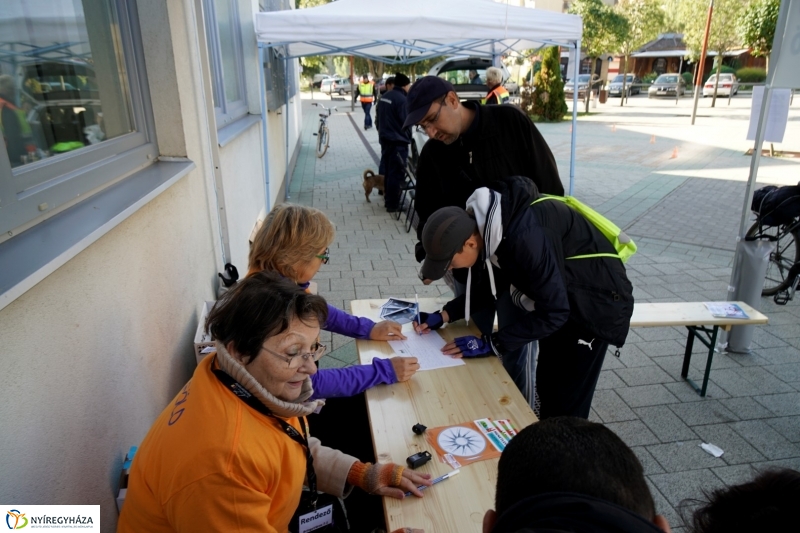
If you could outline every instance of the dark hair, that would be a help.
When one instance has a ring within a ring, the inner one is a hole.
[[[217,340],[226,346],[232,341],[238,353],[250,357],[249,363],[258,355],[265,340],[286,330],[295,318],[305,321],[316,321],[321,325],[326,323],[328,311],[326,301],[321,297],[307,293],[296,284],[274,272],[259,272],[239,282],[222,296],[210,312],[206,322],[206,330]]]
[[[635,454],[617,435],[603,425],[583,419],[568,417],[557,417],[544,420],[527,427],[514,437],[502,453],[499,463],[495,507],[499,515],[522,499],[551,492],[571,492],[596,497],[623,507],[651,520],[656,516],[654,502],[645,480],[642,466]]]
[[[391,84],[394,85],[395,83],[395,77],[393,76],[389,76],[385,81],[385,85]]]
[[[722,532],[731,533],[761,531],[786,531],[795,528],[789,525],[795,523],[797,506],[800,501],[800,472],[790,469],[770,469],[760,473],[751,481],[738,485],[715,490],[710,494],[704,493],[708,502],[695,511],[691,520],[693,533],[711,533]]]

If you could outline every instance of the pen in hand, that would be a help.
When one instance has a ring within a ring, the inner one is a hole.
[[[420,309],[418,299],[418,294],[415,294],[415,300],[417,311],[417,323],[420,328],[421,326]],[[418,330],[418,335],[422,335],[422,331]]]
[[[431,482],[431,486],[432,486],[458,474],[461,470],[459,468],[448,473],[436,478]],[[417,487],[421,492],[426,489],[430,487],[425,485],[421,485]],[[410,491],[405,493],[405,496],[408,497],[412,495]]]

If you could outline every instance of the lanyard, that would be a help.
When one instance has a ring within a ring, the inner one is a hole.
[[[304,429],[302,434],[284,420],[276,416],[259,400],[231,376],[217,367],[213,372],[219,381],[223,383],[231,392],[248,405],[257,411],[264,415],[272,418],[280,424],[284,432],[293,440],[305,448],[306,452],[306,476],[311,498],[312,508],[316,508],[317,495],[316,484],[316,475],[313,466],[313,459],[308,442],[306,437],[307,429]],[[300,424],[304,428],[305,424],[304,421]]]

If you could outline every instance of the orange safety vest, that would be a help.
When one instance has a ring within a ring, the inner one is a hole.
[[[372,103],[374,96],[373,97],[374,89],[374,82],[369,82],[367,83],[360,83],[358,87],[360,98],[361,103]]]
[[[507,102],[510,96],[506,88],[501,85],[499,85],[490,91],[481,103],[485,105],[488,99],[494,94],[498,104],[503,104]]]

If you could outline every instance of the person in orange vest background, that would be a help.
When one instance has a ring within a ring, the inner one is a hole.
[[[25,163],[29,154],[35,153],[36,149],[33,139],[31,127],[27,120],[25,111],[21,109],[14,104],[16,90],[13,76],[3,74],[0,78],[0,127],[11,166],[15,167]]]
[[[509,98],[509,94],[505,87],[502,84],[503,80],[502,71],[496,67],[491,67],[486,70],[486,80],[489,91],[482,102],[485,105],[502,104],[507,102]]]
[[[370,81],[367,75],[365,73],[362,77],[357,89],[360,101],[365,114],[364,129],[367,130],[371,129],[373,125],[370,113],[376,94],[376,90],[374,82]]]

